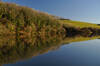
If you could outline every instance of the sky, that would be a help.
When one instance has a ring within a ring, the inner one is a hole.
[[[25,6],[36,9],[37,10],[38,10],[49,13],[50,14],[51,14],[65,18],[73,20],[81,21],[85,22],[83,21],[93,23],[100,24],[100,0],[3,0],[4,2],[8,2],[15,3],[20,5]]]

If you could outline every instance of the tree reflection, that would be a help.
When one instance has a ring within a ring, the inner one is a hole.
[[[60,36],[54,36],[50,37],[52,36],[44,37],[37,36],[31,37],[27,36],[23,38],[19,36],[0,36],[0,65],[4,64],[13,63],[17,62],[18,61],[32,58],[33,56],[37,56],[41,54],[47,53],[47,52],[52,50],[52,51],[58,48],[62,45],[71,43],[72,42],[84,41],[99,38],[97,37],[91,37],[93,38],[85,37],[78,36],[74,37],[69,37],[65,38]]]

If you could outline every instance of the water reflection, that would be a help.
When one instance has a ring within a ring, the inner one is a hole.
[[[48,37],[50,36],[46,37],[38,37],[40,36],[29,37],[25,36],[27,37],[17,36],[18,37],[14,36],[0,36],[0,65],[11,63],[14,63],[18,61],[25,60],[26,58],[26,60],[33,57],[33,56],[37,56],[41,54],[47,53],[47,52],[52,50],[52,51],[57,49],[58,48],[62,45],[71,43],[72,42],[76,42],[90,40],[94,39],[99,38],[99,36],[91,37],[85,37],[79,36],[66,38],[58,36],[56,36]]]

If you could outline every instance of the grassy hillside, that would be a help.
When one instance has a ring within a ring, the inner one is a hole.
[[[98,29],[100,29],[100,26],[99,26],[95,24],[88,23],[76,21],[68,20],[63,20],[57,19],[53,16],[49,14],[38,11],[31,8],[26,7],[17,5],[18,4],[14,4],[8,3],[0,2],[0,35],[8,34],[6,35],[12,34],[16,34],[17,36],[20,35],[27,35],[31,36],[35,34],[36,35],[42,36],[46,36],[49,35],[47,36],[62,35],[66,35],[69,31],[69,34],[76,34],[72,32],[75,32],[76,30],[76,33],[82,31],[80,32],[83,33],[86,31],[88,32],[84,34],[86,34],[91,33],[91,29],[93,34],[93,32],[96,32],[100,30],[93,31],[93,30]],[[84,28],[86,29],[81,29]],[[93,28],[94,28],[96,29],[92,29]],[[69,28],[70,27],[72,28]],[[90,29],[87,29],[88,28]]]
[[[53,35],[56,34],[60,34],[65,31],[63,29],[62,27],[59,23],[57,19],[54,18],[50,15],[49,14],[34,10],[34,9],[26,7],[20,6],[15,4],[7,3],[0,2],[0,26],[4,26],[0,28],[0,32],[3,33],[1,32],[6,33],[10,33],[13,32],[11,33],[23,34],[27,34],[31,35],[29,34],[35,34],[33,33],[40,35],[45,33],[50,34],[52,33]],[[6,31],[4,32],[3,30],[7,30],[7,32]],[[60,31],[61,30],[63,31]]]
[[[95,28],[100,28],[100,26],[99,26],[96,24],[89,23],[85,22],[78,21],[66,20],[60,20],[61,22],[59,23],[66,25],[67,26],[79,28],[90,28],[88,27]]]

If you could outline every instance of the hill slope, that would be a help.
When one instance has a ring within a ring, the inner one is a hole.
[[[47,36],[45,35],[51,36],[60,35],[60,36],[64,35],[68,34],[66,35],[80,34],[84,33],[85,34],[91,34],[95,33],[96,34],[100,32],[99,30],[100,28],[100,26],[99,26],[95,24],[93,24],[81,22],[69,20],[63,20],[57,19],[51,15],[49,14],[34,10],[34,9],[22,6],[20,6],[16,4],[6,3],[0,2],[0,35],[10,34],[13,35],[11,34],[16,34],[17,36],[20,35],[29,35],[31,36],[35,34],[35,35],[42,36]]]
[[[61,22],[61,24],[63,24],[67,26],[79,28],[90,28],[88,27],[95,28],[100,28],[100,26],[96,24],[84,22],[78,21],[66,20],[60,20]]]
[[[60,30],[63,30],[62,26],[59,24],[58,20],[54,18],[50,15],[49,14],[34,10],[34,9],[26,7],[20,6],[15,4],[7,3],[0,2],[0,26],[2,26],[0,30],[0,33],[15,33],[21,34],[19,33],[23,34],[21,33],[26,34],[32,34],[36,33],[34,34],[38,33],[38,35],[46,33],[51,34],[52,32],[54,36],[54,34],[59,34],[63,32],[61,31],[60,33]],[[4,31],[3,29],[5,29],[5,32]]]

